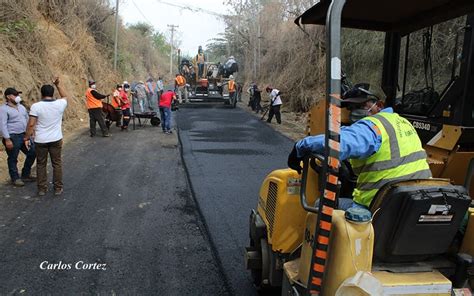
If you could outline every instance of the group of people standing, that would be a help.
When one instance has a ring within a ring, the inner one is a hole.
[[[103,105],[103,100],[107,99],[107,103],[112,106],[116,115],[112,120],[116,122],[116,126],[121,128],[122,131],[127,130],[133,113],[137,113],[156,112],[159,105],[160,98],[164,91],[164,86],[163,81],[160,76],[156,82],[150,77],[146,82],[140,81],[131,85],[126,80],[122,84],[118,84],[111,94],[106,95],[99,93],[96,89],[96,82],[93,80],[89,80],[89,87],[86,92],[86,104],[88,109],[90,121],[90,137],[96,136],[96,126],[98,122],[103,137],[110,137],[104,111],[105,108],[106,113],[111,112]],[[135,101],[140,110],[133,110],[132,105]],[[129,99],[131,95],[132,100]]]
[[[41,100],[33,104],[28,112],[22,101],[21,92],[11,87],[5,89],[4,94],[6,102],[0,106],[0,130],[4,146],[8,157],[7,161],[9,174],[12,184],[17,187],[25,186],[25,182],[37,182],[38,196],[44,196],[48,190],[47,173],[47,161],[50,156],[53,169],[53,178],[54,194],[59,196],[63,193],[62,170],[62,146],[63,142],[62,125],[62,118],[67,105],[67,95],[58,78],[55,78],[52,85],[46,84],[41,87]],[[17,167],[19,152],[24,153],[26,157],[20,175]],[[31,169],[36,159],[36,178],[31,173]],[[57,100],[54,97],[55,85],[60,96]]]
[[[277,89],[271,86],[266,86],[265,90],[269,95],[270,102],[267,106],[263,107],[261,105],[262,98],[261,97],[261,91],[256,83],[252,82],[246,92],[249,94],[249,101],[248,105],[251,109],[257,113],[266,113],[266,109],[268,108],[268,115],[267,122],[270,123],[275,115],[278,124],[281,124],[281,114],[280,110],[282,103],[280,90]]]

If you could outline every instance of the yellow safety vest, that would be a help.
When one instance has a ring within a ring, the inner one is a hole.
[[[363,118],[375,124],[376,128],[380,131],[382,142],[378,151],[369,157],[364,159],[351,159],[350,161],[355,174],[358,175],[356,188],[353,193],[353,200],[357,203],[369,207],[378,190],[391,181],[414,179],[424,179],[432,177],[430,169],[426,159],[427,157],[416,131],[409,121],[395,113],[381,112],[375,115]]]
[[[204,54],[197,54],[196,59],[198,63],[199,64],[203,64],[205,61]]]

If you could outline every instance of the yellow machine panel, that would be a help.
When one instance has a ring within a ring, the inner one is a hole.
[[[300,245],[303,238],[304,225],[306,214],[301,205],[299,197],[301,185],[301,176],[293,170],[289,169],[284,169],[271,172],[265,179],[260,189],[258,207],[257,211],[264,221],[267,226],[267,236],[268,242],[272,247],[272,251],[283,253],[289,253],[293,251]],[[315,203],[317,192],[317,184],[311,184],[307,189],[307,193],[308,199],[311,204]],[[311,171],[311,178],[315,180],[315,172]]]
[[[346,220],[344,216],[344,211],[339,210],[335,210],[333,214],[333,227],[330,238],[331,242],[328,254],[327,271],[323,295],[335,295],[336,291],[344,280],[356,274],[357,271],[370,271],[372,267],[372,261],[374,237],[374,231],[371,223],[354,223]],[[309,276],[311,259],[312,253],[311,242],[315,232],[315,227],[317,218],[317,214],[309,213],[306,220],[305,237],[301,252],[301,256],[298,261],[285,263],[285,268],[289,269],[287,274],[293,273],[293,278],[298,280],[301,284],[306,285]],[[291,269],[292,265],[298,264],[298,269],[297,276],[294,275],[295,266]]]
[[[382,283],[384,295],[399,295],[422,296],[450,296],[451,294],[452,285],[450,281],[440,273],[438,271],[428,272],[406,273],[394,273],[383,271],[376,271],[371,274]]]

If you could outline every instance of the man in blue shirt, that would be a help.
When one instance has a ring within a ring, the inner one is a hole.
[[[339,209],[345,209],[355,206],[361,206],[368,207],[373,196],[373,192],[377,190],[392,178],[431,178],[431,173],[426,162],[426,154],[421,147],[421,142],[411,124],[405,119],[393,113],[393,108],[384,108],[383,103],[363,88],[358,88],[350,93],[342,103],[351,111],[350,118],[354,123],[350,126],[341,128],[340,139],[340,161],[348,159],[358,160],[362,163],[356,188],[354,192],[354,200],[358,194],[362,197],[354,202],[349,198],[339,198]],[[324,154],[325,135],[318,135],[304,138],[296,143],[288,159],[288,167],[301,172],[301,160],[308,154]],[[415,168],[406,174],[396,169],[410,163],[415,163]],[[408,137],[403,139],[404,143],[397,142],[397,133],[399,128]],[[379,176],[376,170],[370,171],[369,167],[375,163],[381,168]],[[367,117],[372,116],[380,112],[382,115],[375,116],[378,120],[371,120]],[[409,152],[408,156],[400,155],[400,150]],[[375,179],[367,183],[367,175]],[[384,116],[383,112],[395,115],[389,116]],[[366,180],[359,178],[363,173]],[[383,141],[382,134],[388,137]],[[380,122],[379,127],[374,122]],[[409,139],[413,143],[406,143]],[[372,195],[368,192],[372,189]],[[390,117],[389,121],[385,117]],[[395,146],[398,151],[394,150]],[[370,157],[371,161],[367,162]],[[364,200],[360,203],[356,202]]]
[[[13,185],[19,187],[24,186],[24,181],[33,181],[36,179],[30,176],[32,166],[36,157],[34,144],[28,149],[23,140],[26,130],[28,119],[28,113],[25,107],[20,103],[21,101],[20,92],[19,92],[13,88],[7,88],[4,92],[6,103],[0,107],[0,132],[3,138],[2,142],[5,146],[8,157],[7,161],[8,165],[9,173]],[[20,178],[17,167],[18,157],[20,151],[24,153],[26,157]]]

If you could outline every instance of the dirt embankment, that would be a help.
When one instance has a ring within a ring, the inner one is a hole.
[[[106,57],[99,51],[100,47],[89,33],[84,29],[83,24],[77,24],[77,31],[73,38],[69,37],[58,25],[45,17],[37,11],[31,11],[24,12],[29,17],[18,20],[7,20],[2,17],[0,24],[0,43],[4,46],[0,46],[0,105],[5,102],[3,91],[8,87],[14,87],[23,92],[22,97],[27,108],[40,99],[40,87],[44,84],[50,84],[55,75],[59,76],[68,94],[68,107],[64,115],[63,130],[66,135],[86,125],[87,119],[87,111],[83,100],[87,78],[92,77],[98,80],[98,86],[105,93],[110,92],[110,88],[118,78],[116,73],[110,71],[109,63]],[[0,182],[9,178],[6,167],[6,155],[3,145],[0,145]]]

